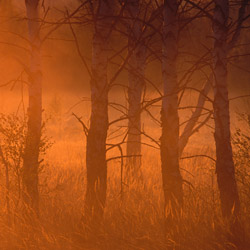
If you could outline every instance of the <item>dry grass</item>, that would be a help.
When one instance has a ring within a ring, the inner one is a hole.
[[[85,185],[84,144],[80,139],[70,141],[59,140],[47,155],[47,166],[41,175],[41,199],[40,203],[41,209],[40,220],[35,220],[32,226],[24,219],[19,211],[12,209],[12,225],[8,225],[6,219],[5,202],[1,194],[0,241],[0,249],[146,249],[150,250],[157,249],[225,249],[227,245],[226,232],[221,219],[218,195],[214,173],[214,165],[207,159],[194,159],[182,161],[183,177],[193,185],[185,184],[185,203],[182,216],[174,231],[164,236],[163,209],[163,196],[162,191],[159,158],[157,150],[143,149],[143,185],[134,185],[129,192],[125,185],[125,197],[122,202],[120,195],[120,166],[119,161],[109,163],[108,192],[107,203],[104,220],[98,231],[90,237],[86,237],[87,230],[80,223],[82,215]],[[249,206],[244,206],[250,202],[245,200],[243,204],[242,215],[245,226],[249,228],[249,217],[250,211]],[[236,249],[232,245],[230,249]]]
[[[69,127],[74,127],[74,130],[66,130],[62,125],[62,133],[58,133],[58,124],[48,123],[48,133],[53,136],[55,143],[51,149],[47,152],[44,169],[40,176],[40,219],[29,224],[21,212],[20,204],[16,204],[18,199],[13,182],[10,196],[11,213],[10,224],[8,224],[5,195],[4,170],[1,168],[0,185],[0,249],[98,249],[117,250],[122,249],[126,250],[141,249],[149,250],[166,249],[202,250],[211,249],[237,249],[228,243],[226,228],[223,224],[220,212],[220,206],[216,180],[214,162],[209,159],[200,157],[181,161],[182,174],[186,182],[184,183],[185,201],[182,216],[176,224],[175,229],[166,235],[164,230],[163,209],[164,199],[162,189],[159,150],[143,147],[143,160],[142,164],[143,184],[134,183],[129,190],[124,184],[124,200],[121,199],[120,168],[119,160],[108,162],[108,192],[104,220],[99,226],[99,230],[89,236],[88,229],[81,222],[83,209],[86,179],[85,158],[85,140],[79,124],[69,121]],[[249,165],[241,165],[237,167],[244,167],[244,171],[238,170],[238,175],[241,181],[239,185],[242,205],[242,218],[246,231],[246,249],[250,249],[250,181],[244,175],[245,171],[249,172]],[[210,135],[212,131],[200,131],[190,142],[186,155],[203,154],[214,156],[213,144],[206,145],[206,142],[212,141]],[[147,125],[146,130],[157,138],[160,130],[156,127]]]

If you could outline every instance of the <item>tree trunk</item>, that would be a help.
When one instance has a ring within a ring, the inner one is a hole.
[[[214,17],[213,28],[215,40],[214,45],[214,109],[215,131],[214,138],[215,136],[216,150],[216,169],[218,185],[220,194],[222,213],[224,217],[231,217],[232,214],[237,216],[239,213],[240,205],[238,191],[235,176],[235,169],[233,159],[231,142],[230,127],[229,101],[228,98],[227,73],[227,32],[227,25],[229,13],[229,4],[228,0],[216,0],[215,3]]]
[[[126,176],[128,181],[132,179],[140,176],[141,154],[141,98],[144,85],[144,76],[146,56],[146,48],[142,39],[142,22],[139,21],[140,5],[139,0],[132,0],[127,2],[128,20],[128,50],[130,57],[129,62],[128,81],[129,79],[128,94],[128,127],[127,150],[127,155],[132,157],[128,157],[127,166],[127,172]]]
[[[106,198],[107,180],[106,144],[107,133],[108,129],[108,91],[107,72],[108,56],[107,52],[111,30],[112,18],[112,5],[111,1],[97,1],[98,3],[97,11],[94,22],[95,23],[93,39],[92,56],[91,97],[91,113],[90,126],[87,138],[86,163],[87,171],[87,187],[85,201],[85,217],[92,222],[99,222],[103,216]]]
[[[164,17],[163,32],[163,62],[162,66],[163,73],[164,97],[162,103],[161,119],[162,123],[161,150],[161,156],[162,176],[165,201],[165,207],[166,217],[170,220],[176,216],[183,202],[182,178],[180,173],[179,164],[179,151],[178,147],[179,143],[179,128],[178,105],[178,86],[176,68],[176,63],[178,51],[177,44],[177,14],[178,6],[176,0],[164,1],[164,3],[164,8],[163,13]]]
[[[7,13],[10,11],[11,13],[12,9],[12,1],[10,0],[0,0],[1,11],[6,12],[4,13],[8,12]]]
[[[38,214],[39,212],[39,204],[38,181],[39,153],[41,133],[42,115],[42,75],[40,63],[40,52],[39,23],[39,12],[38,8],[39,0],[25,0],[27,13],[28,23],[29,38],[31,46],[31,57],[29,77],[29,95],[28,118],[28,122],[27,135],[25,149],[24,154],[23,177],[23,184],[24,188],[23,197],[25,202]]]

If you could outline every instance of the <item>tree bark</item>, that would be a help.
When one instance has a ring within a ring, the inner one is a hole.
[[[5,12],[5,13],[9,11],[12,11],[12,1],[10,0],[0,0],[1,11]]]
[[[140,158],[141,152],[141,98],[144,85],[145,64],[146,60],[146,47],[145,47],[142,35],[142,23],[139,19],[140,9],[140,0],[131,0],[126,3],[128,15],[128,52],[130,56],[129,63],[128,78],[129,82],[128,89],[128,127],[127,150],[127,155],[130,156],[127,161],[127,177],[128,181],[132,179],[140,176],[141,157]]]
[[[38,180],[39,156],[40,140],[41,136],[42,118],[42,75],[40,61],[40,49],[39,26],[39,12],[38,8],[39,0],[25,0],[28,23],[29,39],[31,47],[31,57],[29,73],[29,87],[28,122],[27,135],[25,149],[24,153],[23,174],[23,185],[24,189],[23,196],[25,202],[38,214],[39,212],[39,203]]]
[[[215,4],[213,28],[215,41],[213,54],[214,58],[214,110],[215,132],[214,136],[216,145],[216,168],[218,187],[220,192],[221,206],[223,216],[228,217],[232,215],[238,216],[240,208],[239,196],[235,176],[235,170],[233,158],[231,142],[230,125],[229,102],[228,97],[227,74],[227,36],[229,9],[229,4],[228,0],[215,0]]]
[[[211,73],[200,94],[198,100],[196,107],[197,106],[189,121],[186,125],[181,136],[180,135],[179,146],[179,155],[181,156],[187,144],[189,139],[195,131],[196,129],[194,128],[202,112],[202,108],[204,107],[205,102],[207,98],[206,97],[212,87],[213,83],[213,73]],[[243,22],[244,22],[246,8],[249,1],[250,0],[242,0],[241,5],[241,6],[238,11],[238,17],[235,30],[232,36],[231,41],[226,44],[227,52],[228,53],[233,49],[238,40],[240,36],[241,31]]]
[[[85,217],[92,222],[98,222],[102,219],[106,200],[107,178],[106,146],[106,142],[108,127],[108,86],[107,75],[108,55],[107,51],[109,46],[109,39],[112,27],[111,28],[112,20],[112,5],[111,1],[98,1],[94,3],[99,6],[95,6],[97,11],[94,17],[94,28],[92,52],[91,89],[91,113],[90,126],[87,138],[86,163],[87,171],[87,187],[85,201]]]
[[[183,203],[182,176],[181,176],[179,166],[179,128],[178,105],[178,86],[176,68],[176,63],[178,51],[177,44],[177,34],[178,30],[177,21],[177,14],[178,6],[176,0],[165,0],[163,13],[164,17],[163,32],[163,62],[162,66],[163,74],[164,97],[162,103],[161,119],[162,121],[161,152],[161,158],[162,176],[165,201],[166,218],[170,220],[176,216]]]

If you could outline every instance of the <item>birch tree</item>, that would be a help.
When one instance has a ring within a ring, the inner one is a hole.
[[[228,71],[227,67],[228,61],[227,57],[230,50],[232,49],[239,37],[242,24],[244,20],[245,9],[248,1],[247,0],[243,0],[239,12],[237,23],[234,33],[230,42],[227,41],[229,34],[228,30],[229,24],[229,0],[216,0],[213,18],[214,45],[213,52],[213,58],[214,66],[213,64],[214,82],[214,110],[215,132],[214,136],[216,145],[216,166],[217,180],[220,193],[221,205],[222,213],[224,217],[230,218],[232,215],[237,218],[240,210],[240,204],[238,190],[235,175],[235,168],[233,158],[231,141],[230,122],[228,91]]]
[[[94,6],[94,29],[92,49],[92,59],[91,80],[90,84],[91,88],[91,112],[90,125],[87,137],[86,162],[87,172],[87,187],[85,201],[85,213],[87,219],[98,221],[102,218],[105,206],[107,185],[107,173],[106,150],[106,142],[108,127],[108,84],[107,77],[108,55],[109,40],[112,28],[112,18],[113,0],[104,1],[100,0],[93,2]]]
[[[42,120],[42,73],[41,69],[40,46],[40,41],[39,34],[40,30],[39,19],[39,0],[25,0],[27,17],[28,27],[29,40],[31,48],[31,54],[29,72],[29,83],[28,90],[29,94],[28,115],[28,121],[27,136],[26,140],[24,153],[23,174],[23,183],[24,189],[23,196],[25,202],[30,205],[38,215],[39,207],[38,176],[39,160],[39,151],[41,134]]]
[[[241,6],[239,9],[238,19],[236,25],[233,35],[230,41],[228,41],[229,33],[229,12],[230,8],[228,0],[216,0],[213,18],[213,31],[214,35],[213,62],[214,86],[214,113],[215,131],[214,135],[216,147],[216,165],[217,181],[220,194],[221,206],[222,214],[225,219],[229,219],[230,225],[230,233],[229,240],[235,244],[239,248],[244,241],[244,230],[240,222],[240,202],[235,173],[235,167],[233,159],[232,146],[231,142],[230,119],[228,89],[228,57],[229,51],[233,48],[239,37],[245,17],[245,10],[248,3],[248,0],[241,1]]]
[[[126,2],[128,22],[128,53],[130,54],[128,74],[129,83],[128,86],[128,129],[127,148],[128,162],[127,166],[128,178],[134,177],[138,177],[140,169],[141,159],[140,157],[141,153],[141,100],[143,88],[145,83],[144,80],[145,71],[146,53],[146,48],[143,42],[142,35],[143,34],[142,27],[143,26],[142,22],[139,18],[140,12],[140,0],[130,0]]]
[[[161,118],[162,124],[161,147],[161,158],[162,176],[165,201],[165,210],[167,218],[171,219],[178,211],[182,204],[183,200],[182,179],[179,167],[179,128],[178,105],[178,85],[176,67],[177,56],[178,52],[177,43],[178,37],[177,39],[178,32],[177,17],[178,5],[176,0],[164,0],[163,16],[164,20],[163,27],[163,57],[162,61],[163,81],[163,92],[164,94],[162,102]]]

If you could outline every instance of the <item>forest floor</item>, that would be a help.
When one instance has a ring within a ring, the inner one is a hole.
[[[135,181],[129,188],[123,183],[123,199],[121,195],[121,165],[119,160],[108,162],[108,191],[104,219],[100,224],[97,231],[89,235],[89,231],[82,222],[86,178],[85,159],[85,139],[80,124],[74,122],[70,119],[62,123],[48,122],[47,130],[54,143],[45,156],[43,167],[40,174],[40,219],[32,219],[32,223],[27,221],[20,210],[19,201],[14,180],[11,178],[10,206],[9,213],[6,204],[4,170],[1,168],[0,211],[0,249],[26,249],[30,250],[41,249],[68,249],[133,250],[145,250],[178,249],[189,250],[237,249],[233,244],[228,242],[228,233],[221,217],[219,197],[216,180],[215,165],[211,159],[204,157],[197,157],[181,160],[181,169],[184,180],[184,205],[181,217],[173,228],[166,233],[164,223],[163,198],[159,150],[144,146],[142,154],[142,180],[139,184]],[[241,203],[241,213],[245,231],[245,249],[250,249],[250,207],[250,177],[244,174],[245,169],[249,175],[249,163],[244,167],[244,171],[237,166],[237,174]],[[190,141],[190,145],[183,156],[201,155],[205,154],[214,157],[212,133],[198,134]],[[160,130],[153,126],[147,128],[149,133],[158,136]],[[115,150],[108,157],[116,155]],[[211,140],[206,140],[208,135]]]

